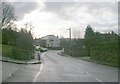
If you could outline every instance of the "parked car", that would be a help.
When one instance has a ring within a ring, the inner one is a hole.
[[[40,52],[44,52],[47,51],[47,48],[45,48],[41,47],[40,50]]]

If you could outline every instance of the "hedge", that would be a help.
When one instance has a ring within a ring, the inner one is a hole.
[[[3,56],[15,59],[23,60],[27,59],[25,60],[29,60],[33,57],[32,54],[19,49],[14,46],[6,45],[2,45],[2,56]]]
[[[90,54],[91,60],[94,60],[106,63],[111,65],[118,66],[118,42],[110,42],[108,43],[102,43],[95,46],[92,46],[91,51],[90,49]]]
[[[72,46],[70,50],[70,47],[65,47],[64,52],[66,54],[71,55],[77,57],[83,57],[88,56],[88,50],[87,50],[84,48],[82,48],[78,46],[79,47]],[[70,51],[71,51],[71,52],[70,53]]]

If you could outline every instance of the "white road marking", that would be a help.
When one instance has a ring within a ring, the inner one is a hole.
[[[35,82],[42,70],[43,66],[43,62],[42,60],[41,66],[39,71],[35,77],[33,81],[34,82]],[[46,54],[46,52],[42,54],[41,55],[41,59],[42,57],[42,56]]]
[[[100,79],[92,75],[88,72],[86,72],[88,75],[94,78],[99,82],[102,82]]]
[[[96,78],[95,78],[97,81],[102,82],[100,79]]]
[[[34,82],[35,82],[42,70],[43,66],[43,65],[42,63],[39,71],[35,77],[33,81]]]
[[[104,84],[103,81],[89,73],[90,72],[86,72],[88,75],[94,78],[99,82],[103,83]],[[74,67],[78,68],[80,71],[80,68],[78,66],[74,65]]]

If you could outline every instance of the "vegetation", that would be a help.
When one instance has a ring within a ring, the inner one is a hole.
[[[90,56],[90,50],[91,46],[93,46],[95,42],[94,39],[95,41],[95,36],[94,38],[95,34],[94,31],[90,25],[89,24],[86,28],[85,35],[85,45],[88,52],[88,56]]]
[[[18,30],[14,23],[15,18],[14,13],[14,8],[7,2],[3,2],[1,3],[2,5],[2,21],[0,29],[1,32],[2,30],[2,55],[8,57],[16,59],[25,60],[29,60],[29,59],[33,58],[34,49],[33,42],[33,38],[31,32],[31,24],[30,27],[28,23],[27,25],[26,23],[25,28],[21,28],[21,30]],[[26,30],[29,28],[30,28],[30,30]]]
[[[85,35],[84,39],[76,38],[78,39],[73,39],[72,38],[71,43],[69,39],[62,38],[61,41],[61,47],[64,47],[64,53],[72,56],[76,56],[83,57],[88,56],[92,59],[90,60],[95,60],[97,61],[106,63],[111,65],[118,66],[118,35],[112,31],[112,32],[105,33],[95,32],[94,31],[90,25],[89,24],[86,28]]]
[[[32,58],[32,55],[34,52],[33,40],[32,36],[30,32],[24,32],[21,28],[21,31],[17,32],[13,30],[5,28],[6,29],[2,29],[2,44],[3,44],[2,48],[3,56],[6,56],[17,59],[23,59],[24,60],[26,56],[26,59],[28,59]]]
[[[91,48],[90,56],[92,60],[100,61],[106,63],[110,64],[111,65],[118,66],[118,42],[111,42],[107,43],[103,43],[95,46]]]
[[[16,18],[14,14],[14,7],[9,4],[9,2],[0,2],[1,8],[1,13],[3,14],[0,14],[1,15],[0,18],[1,16],[1,21],[0,28],[3,28],[11,26],[11,25],[15,20]]]
[[[92,28],[93,27],[87,26],[85,34],[85,45],[89,52],[88,53],[91,58],[91,60],[95,60],[97,61],[106,63],[111,65],[118,66],[118,35],[113,32],[113,31],[111,32],[102,34],[98,32],[94,32]]]
[[[2,44],[0,44],[0,54],[2,54]]]
[[[88,52],[85,47],[84,39],[73,39],[71,40],[71,44],[69,43],[69,39],[62,38],[61,41],[61,47],[64,48],[64,53],[70,55],[79,57],[78,56],[80,57],[87,56],[88,56]]]

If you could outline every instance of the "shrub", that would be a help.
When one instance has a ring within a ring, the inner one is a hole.
[[[92,47],[90,53],[90,55],[91,59],[99,61],[104,62],[115,65],[118,65],[118,42],[110,42],[108,43],[103,43]]]

